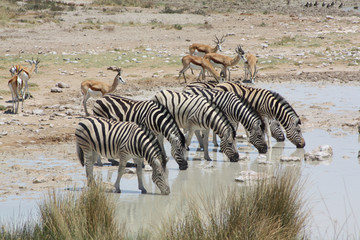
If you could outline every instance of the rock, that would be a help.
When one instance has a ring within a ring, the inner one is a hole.
[[[266,179],[271,177],[265,173],[261,172],[249,171],[241,171],[239,177],[235,178],[235,181],[242,182],[258,180],[261,180]]]
[[[284,156],[280,156],[280,161],[289,162],[299,161],[302,160],[298,157]]]
[[[136,173],[136,169],[134,168],[125,168],[125,173],[131,174],[135,174]]]
[[[144,171],[148,172],[153,170],[152,169],[150,165],[146,165],[145,164]]]
[[[0,132],[0,137],[8,135],[8,132],[4,131]]]
[[[70,176],[61,175],[59,176],[54,176],[52,179],[52,181],[61,182],[73,181],[72,180]]]
[[[331,159],[333,155],[333,151],[330,145],[322,145],[308,153],[305,153],[305,161],[327,161]]]
[[[60,93],[64,91],[60,88],[58,87],[53,87],[52,89],[51,87],[51,92],[56,93]]]
[[[34,109],[33,111],[32,109],[32,114],[35,115],[44,115],[44,111],[41,109]]]
[[[55,86],[59,88],[69,88],[70,87],[69,84],[63,83],[64,82],[60,82],[55,85]]]
[[[33,178],[33,182],[34,184],[47,182],[47,180],[45,176],[40,176],[38,177],[34,179]]]

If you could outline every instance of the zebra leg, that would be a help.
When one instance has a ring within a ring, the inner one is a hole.
[[[271,132],[270,128],[269,119],[265,118],[264,120],[267,137],[268,143],[268,148],[269,148],[273,147],[271,145]]]
[[[187,130],[186,139],[186,147],[188,151],[189,149],[189,145],[191,144],[191,140],[194,133],[194,130],[190,129],[192,130]]]
[[[126,165],[127,162],[129,158],[124,156],[121,156],[119,159],[118,175],[114,186],[115,186],[115,192],[117,193],[121,193],[120,186],[120,181],[125,169]]]
[[[89,186],[93,183],[94,183],[93,167],[95,162],[95,159],[99,156],[96,151],[88,150],[85,152],[83,148],[85,159],[85,164],[87,180],[88,186]]]
[[[204,148],[203,140],[203,136],[200,134],[200,130],[195,130],[194,132],[197,139],[199,143],[199,148],[200,150]]]
[[[204,158],[208,161],[212,161],[212,160],[209,156],[208,144],[209,134],[209,130],[204,130],[202,131],[203,135],[204,151]]]
[[[166,151],[164,147],[164,136],[161,134],[160,133],[157,137],[160,147],[163,152],[163,153],[166,158],[167,160],[168,158],[166,154]]]
[[[215,132],[213,130],[213,142],[214,146],[218,147],[219,146],[217,142],[217,136]]]
[[[142,194],[146,194],[147,192],[148,191],[144,188],[143,184],[142,175],[143,177],[142,168],[143,158],[135,158],[134,161],[135,162],[137,166],[136,167],[137,176],[138,180],[138,189],[142,191],[141,192]]]

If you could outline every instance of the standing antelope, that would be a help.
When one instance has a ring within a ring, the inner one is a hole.
[[[23,85],[24,85],[23,81],[19,76],[23,70],[21,69],[20,68],[19,72],[15,73],[12,77],[8,82],[8,85],[10,89],[12,96],[12,110],[14,114],[17,114],[18,110],[19,102],[19,92],[22,96],[22,110],[23,112],[24,93],[26,92],[22,92]]]
[[[29,69],[20,65],[12,66],[9,71],[13,77],[16,73],[25,83],[25,87],[24,90],[25,94],[25,98],[30,98],[30,95],[29,91],[28,82],[34,72],[37,73],[38,65],[40,62],[40,60],[39,59],[35,60],[25,60],[25,62],[28,62],[31,66],[31,68]],[[21,72],[19,71],[22,70]]]
[[[227,72],[229,72],[229,82],[230,80],[230,71],[229,67],[236,65],[238,63],[245,53],[239,44],[235,50],[235,52],[238,54],[233,58],[216,53],[209,53],[205,54],[204,58],[210,61],[211,64],[215,67],[223,68],[222,69],[223,74],[224,72],[224,77],[226,80],[227,76]]]
[[[214,53],[218,51],[216,50],[222,51],[222,42],[223,44],[225,40],[224,37],[226,36],[221,36],[223,37],[219,40],[217,36],[215,34],[215,40],[214,41],[216,45],[215,47],[212,47],[208,45],[196,43],[193,43],[193,44],[189,46],[189,51],[190,55],[204,56],[207,53]]]
[[[255,79],[255,76],[258,71],[256,67],[256,65],[258,61],[256,56],[250,53],[246,53],[243,59],[245,63],[244,62],[245,78],[246,79],[247,79],[249,74],[250,76],[251,83],[254,83]]]
[[[183,69],[179,71],[179,79],[182,73],[183,74],[186,84],[186,80],[185,73],[189,68],[200,69],[201,71],[197,79],[198,81],[199,79],[202,74],[202,78],[204,81],[205,77],[205,70],[207,70],[213,75],[217,82],[222,82],[224,81],[223,77],[219,74],[208,60],[201,57],[195,56],[187,55],[182,58]]]
[[[108,67],[107,70],[110,70],[118,72],[118,73],[115,77],[113,82],[112,85],[102,82],[94,80],[86,80],[81,83],[81,91],[84,97],[83,102],[84,109],[86,116],[90,116],[87,110],[86,105],[87,100],[91,97],[100,97],[107,93],[111,93],[111,92],[115,91],[119,83],[125,84],[126,82],[122,79],[121,75],[122,69],[117,67]]]

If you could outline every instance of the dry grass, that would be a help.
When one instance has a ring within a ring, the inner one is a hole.
[[[299,239],[304,237],[304,225],[307,215],[303,211],[303,204],[301,191],[302,186],[297,178],[290,174],[282,173],[273,179],[262,181],[258,184],[252,187],[240,189],[232,189],[222,196],[221,202],[213,202],[202,210],[202,206],[192,204],[185,218],[181,219],[172,219],[163,225],[159,233],[162,239]]]

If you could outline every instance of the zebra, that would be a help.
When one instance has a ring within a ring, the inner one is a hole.
[[[221,139],[220,150],[229,158],[231,162],[237,162],[239,159],[239,155],[236,149],[235,144],[236,144],[235,139],[236,131],[222,111],[214,104],[208,103],[205,98],[198,96],[193,96],[188,94],[176,92],[171,90],[162,90],[156,94],[153,98],[155,100],[166,107],[172,115],[180,128],[185,129],[188,133],[186,140],[186,148],[190,145],[192,139],[188,136],[192,136],[195,130],[199,130],[203,132],[204,136],[204,158],[209,161],[211,161],[208,151],[208,134],[207,129],[212,129]]]
[[[112,94],[107,94],[96,101],[93,108],[94,115],[119,121],[130,121],[145,125],[154,135],[158,136],[163,152],[165,153],[163,146],[163,136],[171,143],[171,153],[178,165],[180,170],[185,170],[188,166],[185,156],[185,138],[183,134],[180,130],[172,116],[166,108],[157,102],[153,101],[137,101]]]
[[[274,120],[270,120],[270,128],[271,136],[278,142],[283,142],[285,139],[284,133],[282,132],[281,127],[279,122],[273,119]],[[205,88],[209,89],[213,89],[219,83],[215,81],[209,81],[207,82],[193,82],[189,84],[187,84],[186,88],[197,87]],[[247,135],[249,135],[249,134],[246,130]]]
[[[171,192],[166,179],[166,165],[167,161],[155,136],[145,127],[132,122],[120,122],[98,117],[87,117],[78,123],[75,133],[77,154],[82,166],[86,166],[86,175],[89,186],[93,181],[93,166],[96,160],[99,155],[110,158],[118,158],[119,162],[118,175],[115,184],[115,192],[120,193],[120,180],[123,174],[127,160],[134,156],[138,160],[137,165],[138,188],[143,194],[147,192],[143,185],[142,178],[142,158],[145,158],[153,169],[152,178],[153,182],[157,185],[163,195],[167,195]]]
[[[258,149],[259,153],[267,153],[267,146],[264,135],[264,131],[265,125],[261,118],[258,114],[247,102],[242,99],[238,98],[235,93],[230,92],[226,92],[210,89],[201,88],[195,87],[186,87],[183,92],[188,94],[197,95],[205,97],[208,101],[212,102],[218,106],[226,115],[229,120],[235,129],[237,129],[239,122],[243,125],[249,134],[249,142],[255,146]],[[214,144],[217,145],[216,140],[216,136],[214,133]]]
[[[225,83],[217,84],[215,89],[225,91],[230,91],[235,93],[249,102],[262,117],[267,120],[263,121],[265,122],[268,135],[268,146],[271,147],[270,136],[269,120],[275,119],[279,121],[284,128],[286,133],[286,137],[298,148],[304,148],[305,144],[305,141],[302,135],[301,128],[300,129],[301,122],[300,118],[295,111],[287,101],[279,94],[273,91],[264,89],[248,87],[243,85],[239,83],[231,82],[227,82]]]

